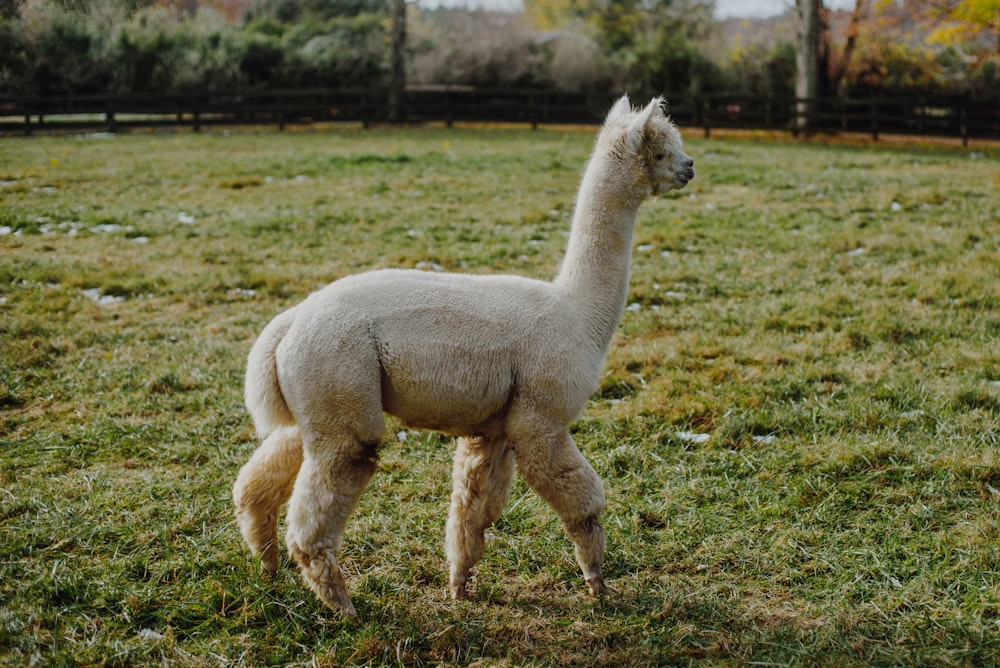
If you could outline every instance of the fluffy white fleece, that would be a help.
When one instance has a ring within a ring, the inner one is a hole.
[[[559,273],[551,283],[508,275],[486,276],[385,269],[351,276],[332,283],[273,319],[250,352],[246,378],[246,402],[263,443],[239,473],[234,489],[238,520],[245,539],[271,573],[278,567],[277,523],[282,503],[289,501],[286,542],[307,584],[331,609],[355,615],[336,557],[346,520],[375,469],[387,412],[411,426],[438,430],[459,436],[453,471],[453,490],[446,533],[451,596],[463,599],[470,570],[482,555],[484,529],[498,518],[507,498],[514,469],[556,510],[574,544],[577,559],[593,596],[608,590],[601,571],[606,538],[597,516],[606,503],[602,483],[573,442],[568,430],[597,386],[607,350],[625,307],[634,224],[640,204],[653,194],[683,187],[694,176],[693,161],[682,150],[681,138],[657,99],[634,111],[625,96],[612,107],[599,134],[580,187],[567,252]]]

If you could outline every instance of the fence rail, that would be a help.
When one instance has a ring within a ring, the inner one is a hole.
[[[0,132],[29,134],[44,129],[106,129],[113,132],[127,127],[190,126],[196,131],[213,124],[275,124],[282,128],[289,124],[336,121],[376,123],[389,121],[388,92],[373,90],[319,89],[314,90],[157,94],[117,94],[0,98]],[[985,99],[969,96],[803,100],[739,95],[708,95],[671,99],[670,113],[679,124],[704,128],[705,134],[719,128],[868,133],[876,139],[883,133],[960,137],[966,144],[970,139],[1000,139],[1000,97]],[[612,95],[533,90],[489,90],[464,87],[408,88],[402,100],[396,120],[403,122],[511,122],[532,124],[599,123],[616,96]]]

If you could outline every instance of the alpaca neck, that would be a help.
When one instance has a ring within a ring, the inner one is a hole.
[[[643,196],[621,183],[622,171],[620,167],[612,170],[607,162],[593,159],[588,167],[580,187],[566,254],[560,271],[554,281],[555,287],[575,302],[586,317],[595,343],[602,347],[607,346],[622,317],[628,292],[631,251],[635,221]]]

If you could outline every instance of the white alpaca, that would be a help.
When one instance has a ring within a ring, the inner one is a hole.
[[[610,110],[581,183],[568,248],[559,274],[552,283],[512,276],[480,276],[400,270],[374,271],[337,280],[273,319],[252,347],[246,377],[246,402],[263,443],[240,472],[234,488],[238,522],[246,541],[272,574],[278,568],[277,521],[281,505],[289,499],[286,543],[308,587],[331,609],[355,615],[336,556],[347,519],[375,470],[387,412],[409,425],[458,435],[446,539],[452,598],[464,598],[470,569],[482,556],[484,530],[499,517],[508,496],[514,469],[555,509],[572,541],[591,596],[608,591],[601,570],[606,539],[598,517],[606,502],[602,482],[574,444],[568,430],[598,384],[609,343],[623,313],[627,295],[633,230],[639,205],[651,195],[685,186],[694,175],[692,159],[683,153],[680,135],[663,111],[659,97],[637,112],[623,96]]]

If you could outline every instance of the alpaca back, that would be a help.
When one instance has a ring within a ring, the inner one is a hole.
[[[605,348],[591,343],[587,324],[576,307],[549,283],[506,274],[486,276],[432,273],[408,270],[382,270],[343,278],[315,293],[295,310],[295,323],[278,353],[283,380],[307,369],[313,383],[326,389],[323,393],[301,398],[304,402],[327,401],[332,391],[357,386],[357,379],[368,376],[369,361],[375,365],[382,409],[412,426],[458,434],[481,433],[498,430],[513,393],[541,383],[561,390],[537,391],[540,395],[559,397],[566,404],[557,410],[569,418],[578,414],[596,384]],[[298,398],[289,396],[289,401],[298,409]],[[360,351],[371,348],[371,359]],[[321,338],[307,334],[322,331]]]

